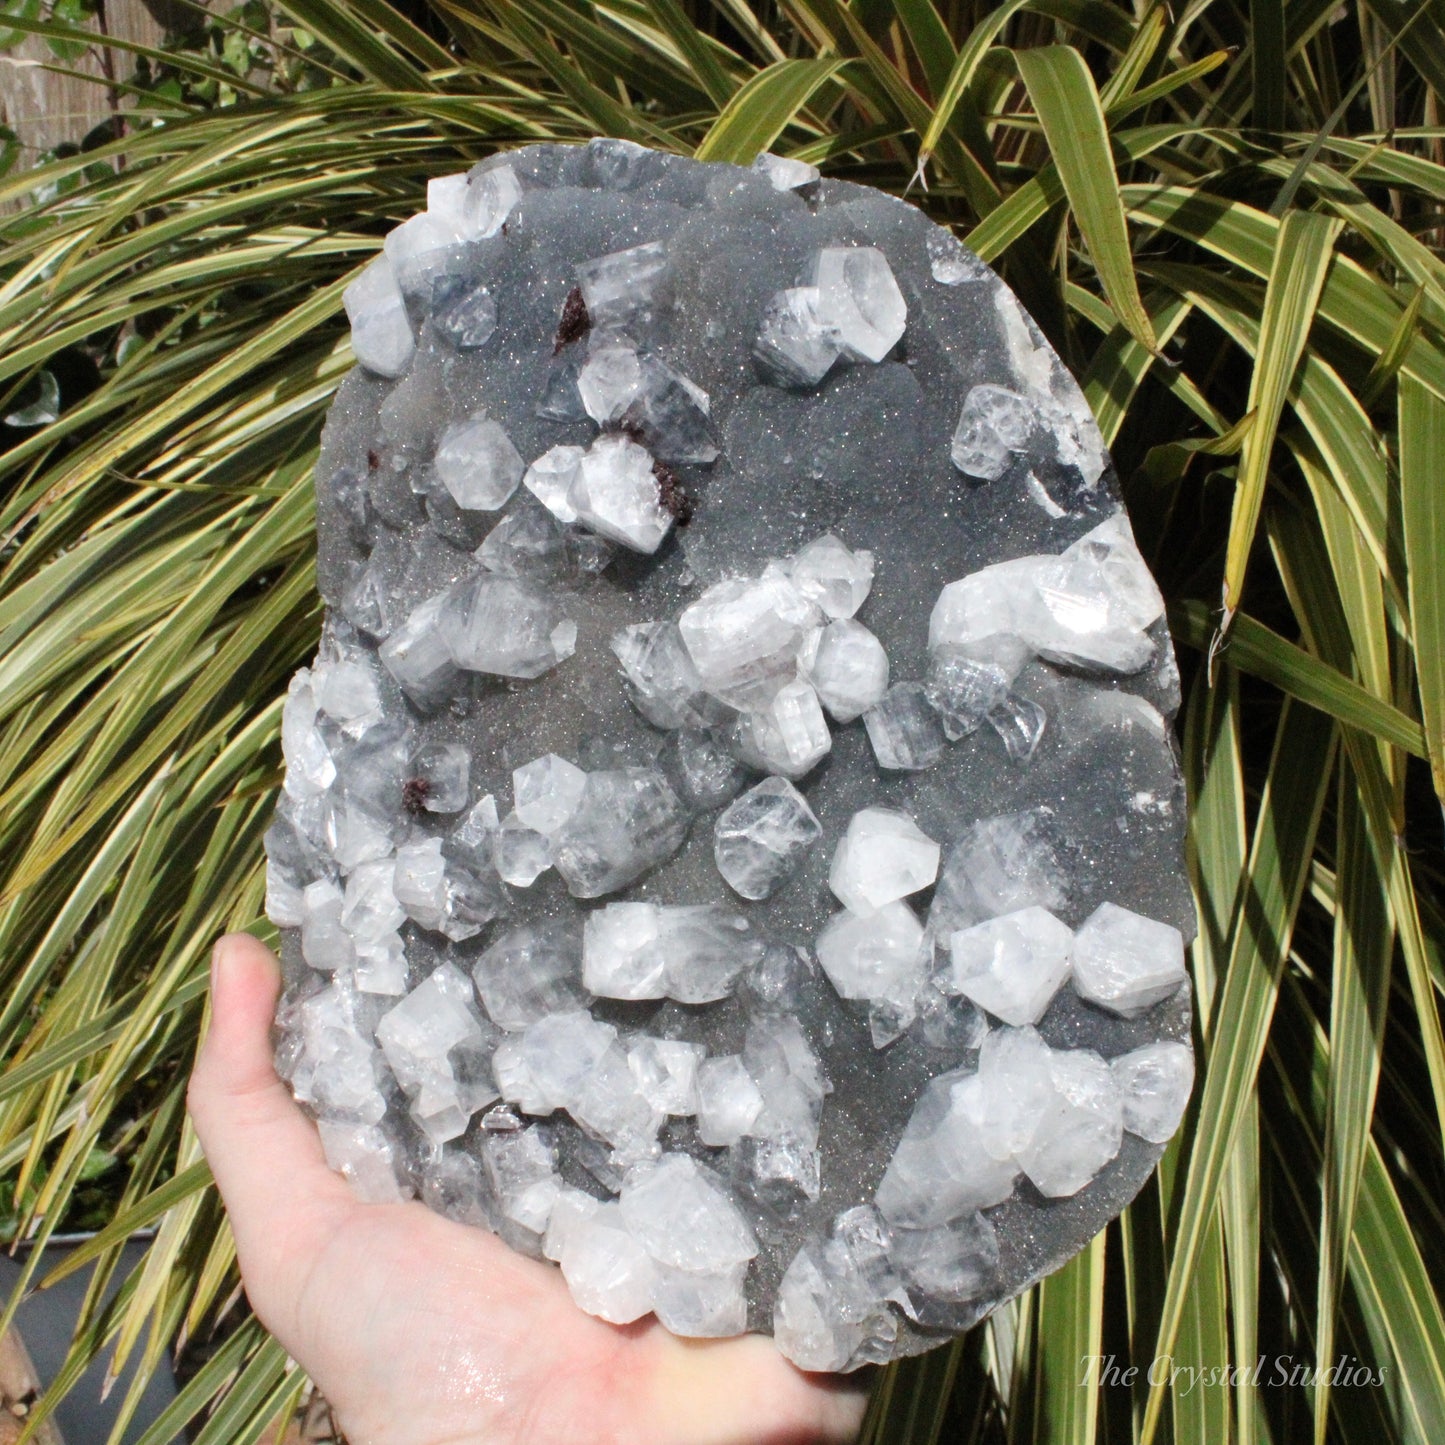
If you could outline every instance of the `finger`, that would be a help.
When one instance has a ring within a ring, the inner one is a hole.
[[[660,1356],[657,1369],[647,1385],[643,1417],[670,1423],[660,1438],[685,1439],[692,1445],[728,1445],[737,1441],[809,1442],[813,1445],[839,1445],[855,1439],[862,1422],[867,1395],[866,1386],[855,1376],[836,1377],[804,1373],[785,1361],[771,1340],[757,1334],[719,1341],[679,1340],[659,1332],[656,1342]]]
[[[280,987],[279,966],[270,951],[248,934],[234,934],[221,939],[213,952],[211,1024],[193,1072],[187,1101],[200,1141],[229,1213],[243,1272],[254,1304],[263,1312],[274,1285],[284,1290],[297,1262],[311,1258],[354,1201],[342,1178],[327,1167],[317,1132],[298,1107],[273,1067],[270,1028]]]

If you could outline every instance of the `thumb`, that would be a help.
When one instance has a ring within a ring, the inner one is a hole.
[[[270,950],[248,934],[222,937],[212,954],[211,1023],[193,1070],[187,1102],[204,1153],[228,1211],[248,1292],[262,1318],[284,1301],[298,1261],[311,1258],[355,1202],[342,1178],[327,1167],[317,1132],[295,1103],[273,1067],[270,1028],[280,988],[279,965]]]

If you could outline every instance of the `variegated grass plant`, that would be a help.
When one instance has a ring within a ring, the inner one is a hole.
[[[339,293],[391,225],[420,208],[426,179],[511,144],[610,133],[712,159],[746,161],[766,147],[908,196],[1003,271],[1081,378],[1123,476],[1137,532],[1167,592],[1186,685],[1180,738],[1193,812],[1190,861],[1202,928],[1192,956],[1201,1070],[1195,1102],[1153,1185],[1074,1262],[949,1348],[880,1371],[865,1434],[873,1441],[1445,1441],[1442,866],[1440,797],[1445,794],[1445,179],[1445,25],[1419,1],[1194,0],[1177,8],[1102,0],[694,0],[430,0],[281,0],[261,44],[325,56],[331,84],[285,95],[227,73],[236,102],[208,110],[141,90],[118,140],[0,181],[0,414],[9,414],[0,461],[0,1188],[29,1289],[92,1261],[97,1267],[68,1362],[29,1424],[31,1431],[92,1359],[139,1363],[115,1436],[168,1352],[181,1351],[193,1373],[144,1442],[248,1443],[293,1406],[305,1383],[244,1310],[228,1228],[184,1113],[184,1082],[205,1017],[208,945],[228,927],[263,933],[261,838],[278,781],[280,697],[317,638],[310,478],[323,412],[351,362]],[[42,1247],[102,1185],[111,1222],[61,1266]],[[105,1309],[124,1239],[144,1228],[155,1241]],[[81,43],[94,37],[18,6],[6,22]],[[1346,1386],[1320,1370],[1344,1355],[1382,1381]],[[205,54],[145,57],[214,81]]]

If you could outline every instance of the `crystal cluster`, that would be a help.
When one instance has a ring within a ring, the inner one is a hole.
[[[1079,1249],[1141,1186],[1187,1107],[1193,1075],[1184,948],[1193,923],[1181,863],[1182,791],[1167,726],[1179,700],[1161,599],[1116,500],[1102,439],[1076,386],[998,278],[911,207],[773,155],[744,170],[603,142],[524,148],[430,183],[426,211],[396,228],[344,293],[357,366],[331,410],[317,476],[320,588],[329,608],[318,656],[293,679],[281,719],[286,782],[268,838],[267,913],[283,932],[287,985],[279,1016],[278,1068],[318,1123],[327,1157],[368,1201],[413,1199],[556,1265],[579,1306],[619,1325],[651,1315],[681,1336],[767,1331],[801,1368],[839,1371],[913,1352],[969,1325]]]

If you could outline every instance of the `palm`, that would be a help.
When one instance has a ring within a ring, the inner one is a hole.
[[[795,1371],[762,1337],[684,1343],[651,1322],[617,1328],[578,1311],[556,1269],[518,1256],[493,1236],[443,1219],[419,1205],[360,1205],[322,1160],[319,1141],[271,1070],[265,1030],[275,998],[276,968],[268,953],[250,939],[232,943],[216,976],[213,1026],[192,1082],[191,1110],[231,1215],[243,1275],[256,1312],[328,1397],[353,1445],[516,1445],[578,1440],[689,1445],[845,1439],[856,1426],[861,1402],[856,1392]]]

